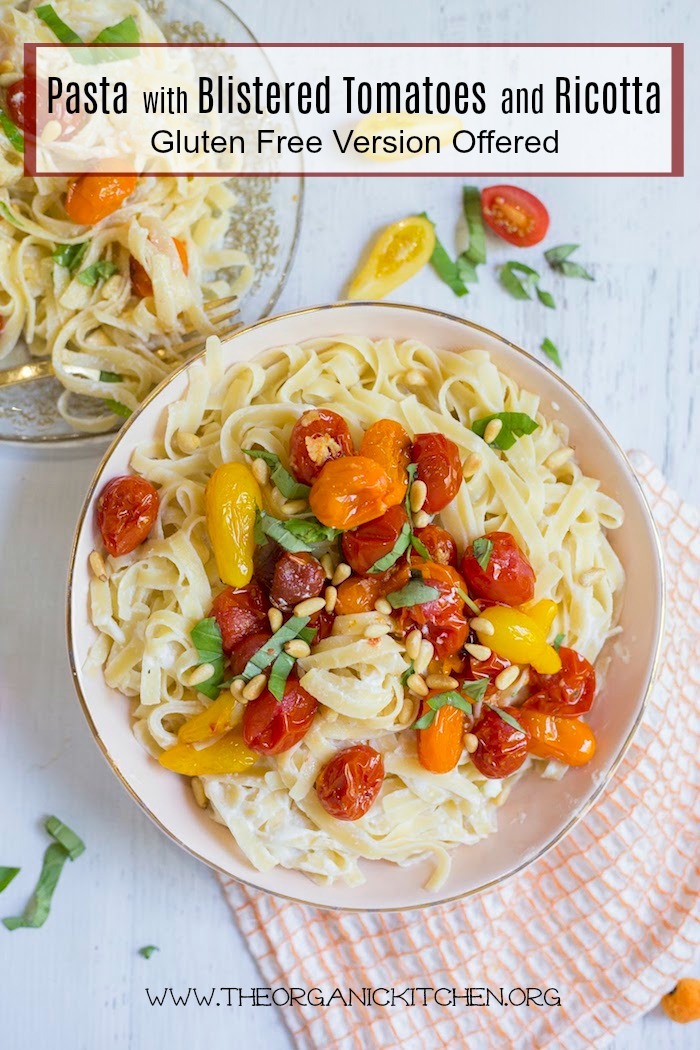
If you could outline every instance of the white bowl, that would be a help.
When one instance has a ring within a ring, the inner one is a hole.
[[[298,311],[262,321],[235,334],[225,345],[226,363],[248,359],[273,346],[326,336],[356,334],[369,337],[418,338],[434,348],[457,349],[476,347],[488,350],[497,366],[523,386],[540,395],[542,413],[558,417],[568,424],[579,462],[624,509],[625,522],[610,538],[628,574],[621,619],[626,659],[610,644],[608,671],[590,718],[599,745],[592,763],[569,771],[562,782],[546,781],[534,773],[521,780],[499,812],[497,832],[476,845],[455,849],[450,877],[436,895],[423,889],[430,867],[427,862],[402,868],[385,862],[362,862],[367,882],[356,888],[317,885],[301,873],[278,868],[263,874],[253,868],[239,850],[230,833],[197,807],[185,779],[163,769],[145,752],[132,733],[129,714],[130,701],[108,687],[100,675],[87,675],[82,669],[96,633],[88,617],[89,554],[99,542],[95,522],[95,500],[104,480],[128,471],[133,448],[162,430],[166,407],[181,397],[189,381],[186,368],[170,376],[144,403],[119,434],[96,473],[80,516],[71,558],[67,618],[69,654],[75,686],[91,730],[115,774],[153,820],[181,846],[211,866],[247,884],[299,901],[332,908],[396,910],[426,906],[472,894],[503,881],[543,854],[571,830],[613,775],[641,718],[657,660],[663,621],[663,576],[659,542],[648,506],[626,457],[595,414],[564,381],[514,344],[463,319],[415,307],[380,303],[341,303]]]

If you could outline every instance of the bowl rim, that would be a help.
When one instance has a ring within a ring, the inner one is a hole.
[[[66,592],[66,637],[71,678],[84,715],[94,739],[117,779],[152,821],[177,845],[223,877],[259,893],[267,893],[279,899],[329,912],[352,913],[384,913],[417,911],[465,900],[504,884],[541,859],[563,840],[588,813],[614,778],[638,730],[646,711],[651,691],[658,675],[667,609],[666,584],[662,544],[657,525],[643,489],[628,457],[615,438],[590,405],[562,376],[551,372],[542,361],[517,344],[484,326],[449,312],[401,302],[360,300],[339,300],[334,302],[296,309],[261,319],[236,331],[226,343],[245,333],[289,318],[332,311],[341,308],[389,308],[427,314],[459,324],[495,339],[526,358],[543,372],[555,378],[594,420],[620,457],[636,489],[651,532],[660,586],[660,603],[656,644],[637,716],[611,765],[590,796],[572,815],[565,825],[539,850],[508,871],[480,885],[455,894],[394,909],[378,906],[320,904],[264,887],[231,873],[184,842],[157,817],[116,766],[94,723],[82,686],[75,660],[72,625],[73,578],[78,545],[93,496],[116,446],[122,441],[134,422],[169,383],[204,357],[205,349],[170,373],[147,396],[116,434],[96,468],[80,512],[71,545]]]

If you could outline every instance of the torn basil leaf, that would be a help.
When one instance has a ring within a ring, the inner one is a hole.
[[[58,264],[68,269],[72,275],[79,267],[85,255],[88,248],[88,241],[75,244],[61,245],[53,252],[52,257]]]
[[[123,376],[121,374],[115,373],[109,371],[101,370],[99,377],[100,381],[104,382],[113,383],[121,382],[123,380]]]
[[[564,276],[585,279],[593,282],[595,279],[585,268],[578,263],[570,261],[570,257],[580,246],[577,244],[567,244],[554,247],[545,252],[545,257],[552,269]]]
[[[463,296],[468,294],[468,289],[459,275],[459,269],[457,263],[452,260],[445,248],[436,235],[435,246],[429,262],[440,279],[446,283],[457,296]],[[427,214],[423,211],[420,215],[435,225]]]
[[[108,278],[118,271],[118,267],[110,261],[106,260],[100,260],[79,273],[77,279],[78,282],[89,287],[93,287],[97,285],[99,281]]]
[[[198,654],[199,664],[211,664],[214,669],[213,674],[206,680],[195,687],[197,691],[214,700],[219,696],[223,683],[225,662],[221,632],[217,620],[213,617],[209,617],[198,622],[191,630],[190,636]]]
[[[132,409],[122,403],[110,398],[111,399],[104,399],[104,403],[111,412],[123,418],[129,418],[132,413]]]
[[[59,42],[65,44],[81,44],[84,42],[81,37],[64,22],[59,16],[50,3],[34,8],[34,12],[54,34]]]
[[[428,603],[439,597],[439,590],[435,587],[427,584],[421,579],[411,579],[404,587],[387,595],[387,599],[393,609]]]
[[[483,438],[487,426],[490,421],[497,419],[501,421],[502,427],[496,438],[490,443],[490,447],[506,451],[512,447],[518,437],[531,434],[538,428],[539,424],[525,413],[519,412],[502,412],[492,414],[474,421],[471,428],[474,433]]]
[[[289,522],[280,520],[262,510],[258,510],[256,520],[263,533],[285,549],[294,553],[312,551],[312,545],[298,536],[288,528]]]
[[[333,541],[341,534],[342,530],[324,525],[315,518],[288,519],[284,524],[287,531],[309,544],[316,545]]]
[[[32,895],[21,916],[3,918],[3,924],[11,931],[20,928],[37,928],[43,925],[49,915],[53,894],[66,861],[76,859],[85,849],[84,843],[72,830],[55,817],[49,817],[45,824],[47,830],[56,840],[45,851],[40,875]]]
[[[475,703],[482,701],[489,683],[489,679],[484,678],[472,681],[464,682],[461,687],[461,691],[465,694]]]
[[[565,637],[564,633],[560,633],[556,635],[556,636],[552,644],[554,649],[559,653],[560,648],[564,641]]]
[[[553,296],[549,292],[537,287],[536,291],[539,301],[545,306],[549,308],[555,309],[556,305]]]
[[[307,498],[310,492],[310,487],[297,481],[287,469],[283,467],[278,456],[264,449],[241,449],[244,453],[252,458],[259,458],[265,461],[270,469],[270,476],[273,483],[286,499],[296,499]]]
[[[414,533],[411,533],[410,540],[411,544],[418,554],[426,561],[430,561],[431,557],[430,553],[425,545]]]
[[[144,958],[148,960],[154,953],[159,951],[159,947],[152,945],[148,945],[139,949],[138,954]]]
[[[242,672],[242,677],[247,681],[263,671],[274,662],[283,651],[284,646],[287,642],[299,637],[304,637],[308,642],[309,638],[303,636],[302,631],[307,627],[310,617],[302,617],[292,616],[249,660]]]
[[[486,537],[480,537],[473,542],[472,549],[474,556],[481,569],[485,571],[489,564],[493,549],[493,541]]]
[[[558,368],[562,369],[562,362],[557,346],[546,336],[541,345],[541,350]]]
[[[481,614],[481,610],[478,605],[474,602],[463,588],[458,587],[457,592],[469,608],[477,617]]]
[[[75,860],[79,856],[85,851],[85,846],[82,840],[66,825],[55,816],[50,816],[45,823],[45,827],[48,833],[59,843],[63,846],[71,860]]]
[[[13,148],[20,153],[24,153],[24,136],[20,130],[6,113],[0,109],[0,126]]]
[[[524,733],[525,731],[518,721],[507,712],[502,709],[490,704],[485,704],[489,709],[493,711],[505,722],[510,726]]]
[[[20,867],[12,867],[0,866],[0,892],[2,892],[13,880],[20,871]]]
[[[471,264],[474,270],[474,280],[476,280],[476,266],[486,263],[486,246],[485,231],[481,203],[481,193],[477,186],[464,186],[463,191],[463,210],[467,225],[469,238],[468,247],[460,257]]]
[[[433,724],[438,710],[445,706],[450,706],[455,707],[461,710],[465,713],[471,715],[472,711],[472,703],[458,692],[454,691],[448,691],[428,698],[426,702],[428,708],[422,716],[413,724],[412,728],[421,729],[427,728]]]
[[[411,527],[409,523],[405,522],[402,527],[401,531],[392,548],[387,554],[377,560],[368,570],[369,573],[375,573],[382,572],[392,567],[410,545],[412,537]]]

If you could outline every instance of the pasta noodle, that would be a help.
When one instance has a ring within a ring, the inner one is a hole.
[[[107,559],[109,581],[91,581],[91,616],[100,634],[90,657],[112,687],[135,699],[135,732],[154,754],[173,743],[183,719],[209,702],[185,683],[198,658],[189,635],[194,624],[209,613],[212,601],[221,588],[205,527],[204,490],[212,471],[223,462],[244,461],[243,449],[256,444],[284,456],[295,419],[308,407],[334,407],[347,420],[355,441],[376,418],[397,420],[411,433],[438,430],[456,442],[463,458],[475,451],[483,465],[440,516],[462,548],[475,536],[501,529],[511,532],[532,563],[537,579],[536,598],[553,598],[558,607],[555,629],[592,662],[614,629],[624,575],[605,533],[621,524],[622,511],[566,452],[566,429],[539,413],[538,399],[501,373],[483,350],[439,353],[419,342],[346,336],[281,347],[224,370],[219,342],[211,338],[205,360],[192,366],[187,394],[169,408],[162,437],[133,451],[132,469],[160,487],[161,513],[149,540],[130,555]],[[453,771],[435,776],[418,762],[414,733],[398,722],[404,700],[401,676],[408,666],[403,643],[387,635],[370,641],[363,633],[378,613],[337,616],[330,636],[299,661],[301,685],[319,701],[319,711],[304,739],[285,753],[264,757],[247,772],[201,778],[214,818],[226,825],[251,863],[262,871],[280,865],[302,870],[317,880],[361,882],[361,859],[387,859],[402,865],[429,856],[434,861],[433,889],[448,875],[452,847],[473,843],[496,830],[497,810],[520,773],[502,780],[484,778],[465,751]],[[358,821],[338,821],[324,810],[313,787],[318,772],[343,742],[367,741],[384,756],[385,778],[377,803]],[[470,429],[475,418],[503,410],[529,412],[540,426],[503,453],[492,449]],[[200,445],[187,455],[180,450],[179,432],[197,433]],[[581,586],[580,572],[597,567],[605,570],[592,586]],[[426,385],[409,388],[405,375],[419,369]]]

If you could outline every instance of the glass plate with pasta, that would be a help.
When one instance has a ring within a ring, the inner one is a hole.
[[[50,11],[84,40],[93,40],[101,32],[119,27],[142,40],[255,42],[249,30],[221,0],[204,0],[195,13],[185,0],[106,0],[98,5],[84,0],[56,0],[50,5],[33,2],[2,7],[0,21],[0,369],[49,358],[57,376],[0,390],[0,439],[36,442],[79,439],[114,430],[156,384],[181,363],[184,354],[177,349],[186,332],[205,321],[205,302],[233,294],[240,295],[240,320],[248,324],[271,311],[290,268],[301,217],[302,179],[249,178],[224,180],[174,177],[143,178],[107,217],[86,215],[76,192],[71,213],[71,180],[64,178],[27,178],[22,175],[23,49],[24,41],[55,42],[61,30]]]

